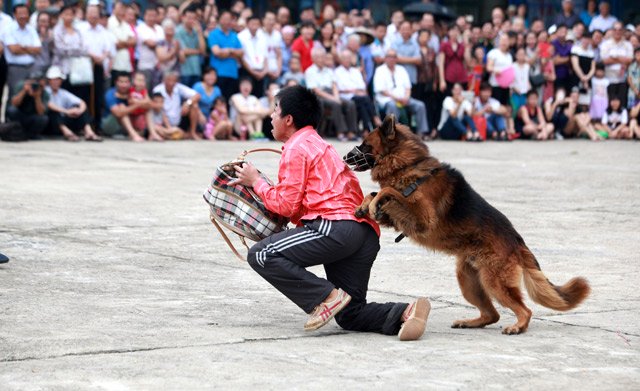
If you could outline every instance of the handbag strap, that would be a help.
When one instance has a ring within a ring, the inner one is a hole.
[[[244,160],[245,157],[249,154],[257,152],[271,152],[276,153],[281,155],[283,153],[279,150],[270,148],[255,148],[257,149],[245,150],[238,158],[238,160]]]
[[[209,216],[211,221],[218,230],[221,235],[229,247],[240,261],[241,262],[245,262],[246,260],[238,251],[228,237],[222,228],[217,222],[213,216]],[[239,235],[243,244],[244,244],[248,251],[249,248],[245,241],[243,237]]]

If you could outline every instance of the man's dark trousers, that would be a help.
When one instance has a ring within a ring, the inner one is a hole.
[[[375,332],[390,335],[396,335],[400,329],[402,312],[407,308],[407,303],[366,303],[366,297],[371,268],[380,248],[378,236],[369,224],[346,220],[331,220],[318,219],[304,222],[304,226],[272,235],[253,246],[249,251],[248,262],[260,275],[307,313],[311,313],[330,293],[335,288],[341,288],[352,296],[351,303],[334,317],[341,327],[348,330]],[[306,270],[306,267],[323,264],[328,279],[321,278]]]

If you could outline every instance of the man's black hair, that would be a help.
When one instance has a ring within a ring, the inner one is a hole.
[[[311,28],[315,30],[316,28],[315,24],[313,22],[309,21],[304,21],[300,24],[299,31],[300,31],[304,28],[308,27]]]
[[[276,98],[281,110],[280,116],[283,117],[287,115],[291,115],[296,129],[300,129],[307,126],[317,127],[320,121],[321,115],[320,103],[318,98],[310,89],[297,85],[283,88],[277,93]]]
[[[538,95],[538,93],[536,89],[531,89],[531,90],[527,92],[526,97],[527,98],[528,98],[533,95],[539,96]]]
[[[480,86],[480,91],[484,90],[488,90],[492,89],[492,87],[488,82],[484,81],[483,81]]]
[[[246,23],[247,21],[247,25],[251,20],[259,20],[257,21],[261,22],[261,18],[256,14],[252,14],[251,16],[247,18]]]
[[[379,21],[375,23],[375,28],[377,29],[379,27],[385,27],[385,28],[387,27],[387,23],[386,23],[382,21]]]
[[[115,78],[115,82],[116,81],[121,77],[126,77],[130,82],[131,80],[131,74],[129,73],[118,73]]]
[[[151,97],[153,98],[151,99],[159,97],[164,99],[164,95],[163,97],[162,93],[158,92],[154,92]]]

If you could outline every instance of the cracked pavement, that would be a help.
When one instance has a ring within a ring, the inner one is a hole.
[[[395,232],[383,230],[381,250],[371,275],[369,299],[373,301],[409,301],[422,294],[430,298],[433,306],[424,338],[417,342],[401,343],[395,337],[342,331],[334,322],[315,332],[303,332],[306,315],[233,256],[208,220],[208,210],[201,197],[216,164],[234,159],[243,149],[265,146],[257,143],[191,142],[135,144],[116,140],[98,144],[51,141],[16,144],[0,143],[0,251],[12,259],[0,267],[0,390],[293,389],[323,389],[338,386],[348,389],[507,389],[640,389],[640,264],[640,196],[640,156],[637,142],[591,143],[579,140],[547,143],[430,143],[432,154],[459,169],[475,189],[509,218],[537,257],[548,279],[559,285],[580,274],[589,280],[593,292],[582,306],[563,314],[526,301],[534,314],[527,334],[504,337],[499,329],[514,322],[514,315],[500,306],[501,321],[481,330],[450,329],[453,320],[476,316],[476,310],[462,298],[455,277],[455,262],[451,257],[421,248],[407,240],[394,244]],[[253,154],[251,160],[273,177],[277,169],[277,155]],[[367,173],[358,174],[365,192],[377,190]],[[344,154],[354,145],[335,143],[339,153]]]

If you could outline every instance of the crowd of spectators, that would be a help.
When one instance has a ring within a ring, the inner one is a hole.
[[[24,0],[13,1],[12,16],[0,12],[0,92],[7,86],[6,121],[20,125],[27,138],[60,135],[70,141],[102,141],[102,137],[127,137],[134,141],[192,139],[270,139],[270,118],[279,88],[302,83],[319,95],[324,114],[319,130],[323,136],[355,141],[382,123],[380,118],[392,113],[426,140],[437,138],[466,141],[527,139],[544,140],[572,137],[640,139],[640,25],[626,24],[611,15],[608,2],[588,1],[586,9],[577,15],[572,0],[562,0],[562,8],[550,23],[528,18],[526,4],[492,9],[491,20],[479,23],[467,15],[448,22],[426,12],[415,21],[396,9],[388,21],[374,21],[369,9],[340,10],[329,2],[317,15],[312,7],[302,10],[295,20],[286,6],[258,15],[242,1],[233,1],[231,9],[218,9],[214,0],[189,0],[176,5],[147,4],[144,9],[131,0],[116,0],[109,10],[101,0],[76,1],[35,0],[33,12]]]

